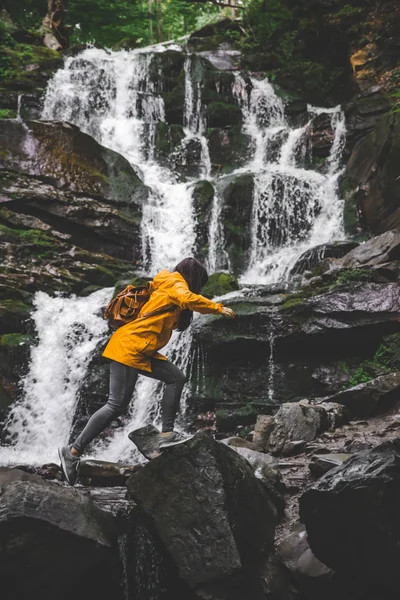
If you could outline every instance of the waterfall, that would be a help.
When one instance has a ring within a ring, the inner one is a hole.
[[[184,97],[182,140],[175,154],[182,164],[192,168],[190,153],[194,152],[199,162],[185,179],[157,158],[156,139],[157,125],[166,121],[166,109],[160,90],[162,78],[155,76],[158,53],[171,49],[160,45],[145,49],[115,52],[92,48],[66,60],[49,84],[45,95],[42,119],[70,121],[105,146],[124,155],[149,189],[149,197],[143,207],[141,228],[143,271],[151,276],[163,268],[171,268],[184,257],[194,255],[196,244],[196,226],[192,195],[193,184],[200,178],[210,180],[215,190],[209,222],[207,266],[210,272],[229,268],[229,258],[225,250],[223,214],[224,195],[218,192],[216,183],[224,179],[224,175],[211,176],[211,162],[206,136],[207,126],[203,101],[203,58],[186,54],[183,61]],[[344,114],[339,107],[328,109],[308,106],[308,122],[300,127],[291,127],[285,114],[285,104],[269,82],[233,73],[232,93],[242,112],[243,132],[250,140],[250,155],[246,164],[230,173],[229,178],[249,173],[254,180],[250,228],[251,242],[248,265],[240,277],[242,283],[270,283],[287,279],[295,260],[309,247],[344,238],[342,220],[343,205],[336,190],[346,133]],[[99,311],[109,299],[112,290],[102,290],[87,298],[52,298],[41,292],[36,295],[34,318],[39,342],[32,351],[30,371],[23,381],[23,397],[12,409],[6,426],[10,445],[0,448],[0,464],[23,462],[38,463],[57,461],[57,446],[67,442],[82,382],[91,356],[100,342],[106,339],[107,326]],[[97,441],[90,451],[93,457],[117,461],[142,460],[127,436],[128,432],[147,423],[160,424],[160,383],[140,376],[127,416],[106,440]],[[329,157],[318,171],[308,167],[305,160],[312,121],[320,114],[329,114],[334,135]],[[204,357],[199,353],[197,363],[192,355],[192,331],[190,327],[185,333],[173,335],[165,353],[190,377],[201,379]],[[270,334],[270,400],[274,393],[274,335]],[[178,428],[184,429],[188,385],[183,396]],[[32,139],[25,150],[29,160],[34,161],[36,141]]]
[[[152,48],[150,53],[146,50],[113,52],[91,48],[76,57],[67,58],[63,69],[59,70],[49,84],[45,97],[42,118],[50,120],[65,120],[73,123],[92,136],[101,144],[123,155],[141,175],[150,192],[149,200],[143,208],[142,229],[142,249],[145,271],[153,274],[165,267],[173,268],[181,258],[193,254],[195,239],[195,227],[190,186],[190,182],[179,182],[173,170],[162,166],[155,159],[154,135],[157,123],[165,121],[164,103],[150,74],[150,69],[155,55],[167,49],[161,46]],[[186,138],[193,134],[192,127],[199,128],[194,118],[198,102],[189,83],[185,88],[187,97],[185,101],[187,126]],[[208,171],[208,163],[203,168]]]
[[[32,316],[37,332],[37,345],[32,349],[29,372],[22,382],[23,392],[21,400],[13,405],[5,428],[10,445],[0,447],[0,464],[27,462],[33,464],[42,464],[46,462],[58,462],[57,447],[67,443],[79,395],[79,390],[89,363],[98,344],[105,339],[108,329],[107,323],[102,317],[101,309],[110,299],[113,288],[97,291],[87,297],[51,297],[43,292],[38,292],[34,299],[35,311]]]
[[[305,126],[293,129],[285,121],[283,102],[275,94],[268,82],[246,81],[237,75],[235,85],[236,96],[243,107],[245,129],[252,139],[254,150],[253,157],[246,169],[254,174],[254,183],[250,259],[247,269],[241,276],[241,283],[273,283],[287,279],[291,268],[302,253],[313,246],[344,238],[343,221],[343,204],[337,194],[337,182],[340,172],[339,167],[345,141],[345,126],[344,115],[340,108],[309,110],[309,121]],[[324,113],[331,114],[331,124],[334,131],[334,140],[331,148],[326,174],[304,168],[302,164],[306,150],[307,130],[314,116]],[[278,139],[284,140],[278,154],[271,144]]]

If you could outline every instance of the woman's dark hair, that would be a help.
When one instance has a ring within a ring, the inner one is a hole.
[[[208,275],[204,266],[197,260],[193,258],[185,258],[175,267],[174,271],[180,273],[187,283],[190,291],[196,294],[199,294],[202,288],[208,281]],[[193,311],[186,309],[181,312],[177,328],[178,331],[185,331],[193,320]]]

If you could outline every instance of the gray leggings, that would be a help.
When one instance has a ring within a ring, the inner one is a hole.
[[[107,403],[91,416],[84,429],[72,445],[78,452],[83,452],[90,442],[95,438],[119,415],[125,412],[132,397],[135,385],[139,374],[161,381],[166,384],[161,404],[162,410],[162,431],[167,432],[173,429],[182,391],[186,378],[180,369],[170,362],[152,358],[151,363],[152,372],[140,370],[115,361],[111,361],[110,368],[109,396]]]

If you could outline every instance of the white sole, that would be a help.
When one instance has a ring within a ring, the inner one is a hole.
[[[185,439],[174,442],[166,443],[159,446],[159,449],[161,453],[164,450],[186,442],[193,438],[193,436],[192,436],[185,438]]]

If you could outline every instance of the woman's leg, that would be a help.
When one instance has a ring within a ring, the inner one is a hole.
[[[115,361],[111,361],[110,366],[109,395],[107,403],[91,416],[84,429],[72,445],[72,449],[81,454],[91,441],[97,437],[111,422],[112,420],[125,411],[132,397],[133,392],[137,379],[139,370]]]
[[[175,419],[178,409],[183,387],[187,379],[183,372],[175,365],[167,360],[151,359],[152,372],[139,371],[140,373],[149,377],[166,383],[161,405],[162,411],[162,432],[169,432],[173,431]]]

